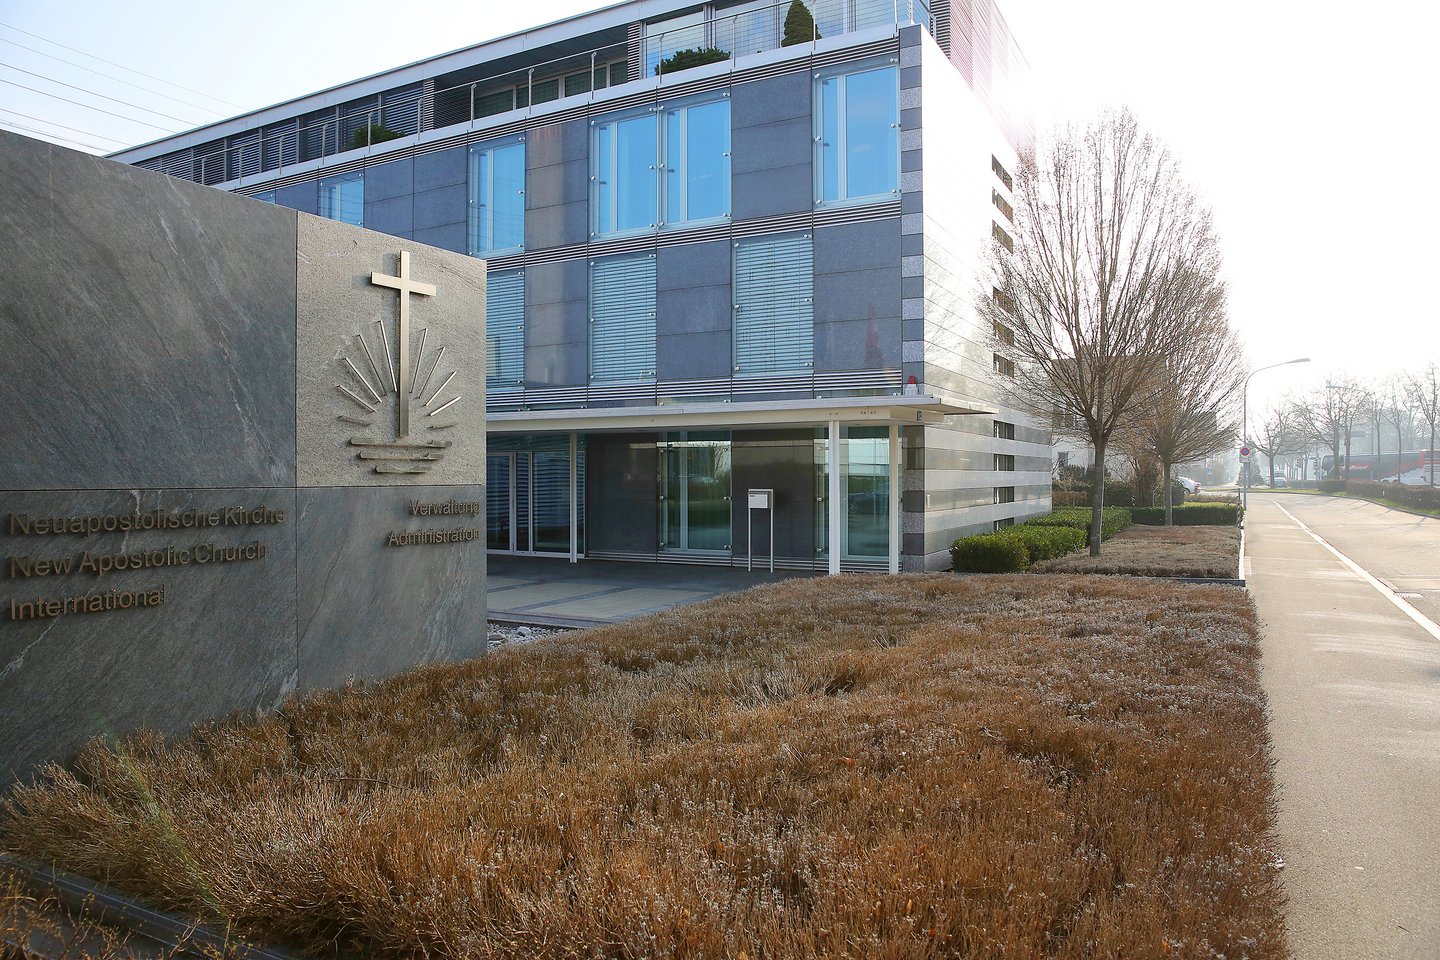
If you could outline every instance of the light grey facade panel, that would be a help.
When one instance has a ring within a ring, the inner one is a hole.
[[[698,333],[657,335],[656,347],[657,377],[661,380],[704,379],[729,377],[732,373],[731,354],[732,350],[731,337],[728,329]]]
[[[367,229],[400,237],[410,237],[414,227],[414,198],[407,194],[373,201],[367,196],[364,211],[364,219]],[[370,183],[367,179],[367,194]]]
[[[411,196],[415,192],[414,162],[413,158],[404,158],[396,160],[372,165],[365,168],[365,200],[368,207],[371,202]]]
[[[463,145],[444,150],[420,155],[414,157],[414,172],[415,190],[419,192],[457,184],[464,185],[467,179],[467,149]]]
[[[441,226],[413,230],[413,240],[443,249],[459,253],[465,253],[467,248],[466,225],[463,221]]]
[[[465,224],[467,218],[468,202],[466,185],[462,183],[430,190],[418,191],[414,196],[414,226],[417,230],[457,223]]]

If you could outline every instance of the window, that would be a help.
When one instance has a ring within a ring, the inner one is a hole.
[[[993,322],[993,333],[996,340],[1004,345],[1013,347],[1015,344],[1015,337],[1013,329],[999,322]]]
[[[489,274],[487,279],[486,302],[486,365],[488,390],[515,388],[523,384],[524,370],[524,310],[525,292],[524,271],[516,270]]]
[[[998,439],[1015,440],[1015,424],[997,420],[993,422],[993,436]]]
[[[1015,488],[1011,486],[993,488],[994,494],[994,503],[1001,504],[1013,503],[1015,500]]]
[[[1015,366],[1013,361],[999,354],[992,354],[992,364],[994,372],[1012,378],[1015,376]]]
[[[807,233],[753,238],[734,243],[734,307],[733,324],[735,373],[739,375],[805,371],[813,366],[813,252],[811,235]]]
[[[1007,219],[1013,222],[1014,218],[1014,213],[1012,205],[996,190],[992,189],[992,202],[999,211],[1004,214]]]
[[[523,137],[511,140],[486,143],[472,147],[469,152],[468,199],[468,252],[476,257],[523,250],[524,225],[525,150]]]
[[[995,520],[992,525],[992,532],[1000,530],[1014,525],[1016,520],[1012,517],[1008,517]]]
[[[363,226],[364,189],[363,174],[358,172],[325,178],[319,181],[319,200],[318,211],[320,216],[357,226]]]
[[[608,257],[591,261],[589,302],[590,306],[590,381],[595,382],[613,382],[653,380],[655,376],[655,315],[656,287],[655,258],[653,254]]]
[[[992,171],[1009,190],[1013,190],[1013,180],[1010,174],[997,158],[992,155]]]
[[[726,218],[730,211],[730,120],[728,99],[682,104],[665,106],[665,140],[663,152],[665,207],[664,226]]]
[[[1013,240],[1007,231],[1006,231],[997,223],[992,222],[992,237],[1002,246],[1008,251],[1013,252],[1014,246]]]
[[[1012,315],[1016,314],[1016,306],[1014,300],[996,287],[992,287],[992,300],[1004,311]]]
[[[726,219],[730,211],[730,118],[728,97],[680,101],[652,110],[617,115],[592,121],[592,233],[597,236],[613,236]]]
[[[994,454],[994,470],[998,472],[1013,472],[1015,469],[1015,459],[1014,455],[1006,454]]]
[[[851,202],[895,195],[899,192],[899,143],[898,70],[893,64],[822,77],[817,81],[815,97],[816,181],[817,205]]]

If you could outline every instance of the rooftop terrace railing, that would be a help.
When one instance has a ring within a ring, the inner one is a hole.
[[[697,13],[656,24],[644,24],[626,40],[428,92],[420,84],[380,94],[363,107],[337,108],[335,117],[302,125],[299,117],[229,137],[223,145],[203,145],[141,162],[141,166],[207,184],[229,182],[354,150],[369,148],[396,138],[523,109],[530,111],[543,104],[589,96],[597,91],[648,76],[667,77],[691,68],[791,46],[812,46],[819,40],[882,26],[930,25],[929,0],[805,0],[799,5],[810,17],[790,17],[793,0],[769,4],[743,4],[734,14],[706,19]]]

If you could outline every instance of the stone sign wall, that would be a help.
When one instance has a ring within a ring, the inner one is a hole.
[[[484,262],[0,132],[0,467],[0,783],[26,777],[43,761],[68,759],[87,739],[151,728],[171,735],[205,719],[272,708],[289,693],[393,674],[416,664],[480,654],[484,640]]]

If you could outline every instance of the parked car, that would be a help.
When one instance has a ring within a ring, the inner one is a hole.
[[[1398,475],[1394,475],[1383,478],[1380,482],[1396,482],[1407,485],[1428,485],[1430,481],[1430,472],[1429,467],[1419,467]],[[1440,470],[1437,470],[1436,476],[1440,479]]]
[[[1281,473],[1276,473],[1273,478],[1273,481],[1271,485],[1274,488],[1284,488],[1288,487],[1288,480],[1285,474]]]
[[[1190,495],[1195,495],[1201,492],[1200,484],[1196,481],[1188,477],[1180,476],[1176,479],[1185,489],[1186,493]]]

